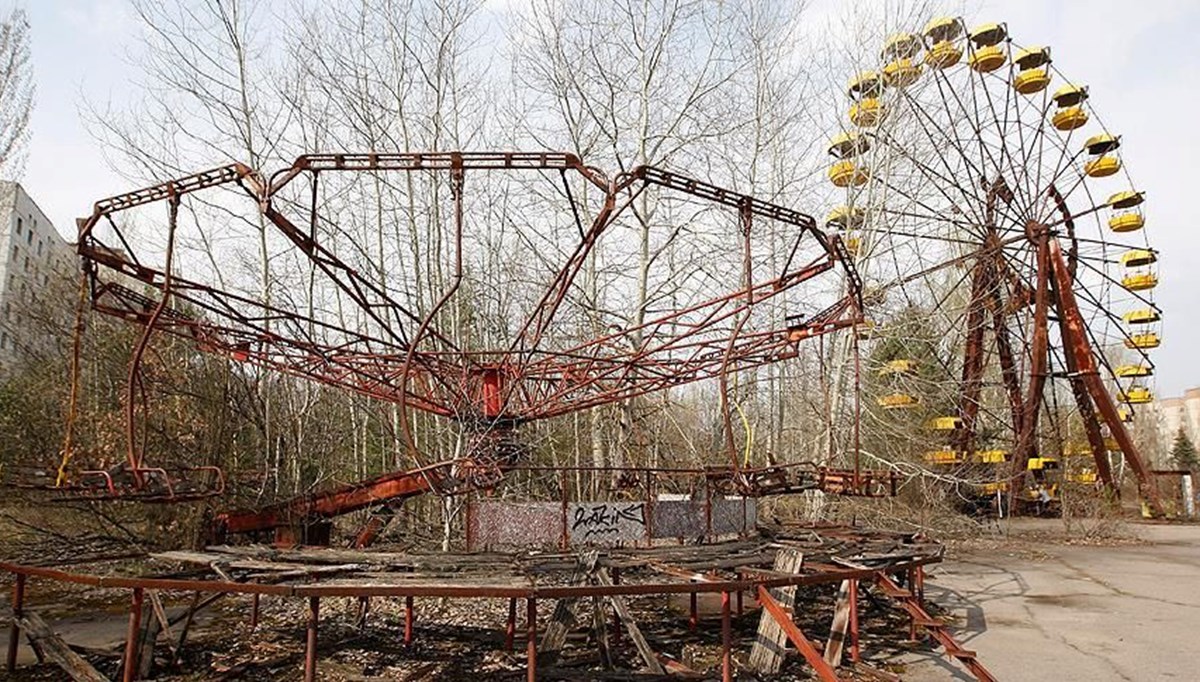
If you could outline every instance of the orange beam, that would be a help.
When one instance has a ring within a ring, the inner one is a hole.
[[[758,589],[759,600],[762,605],[777,623],[806,660],[815,670],[819,678],[824,682],[839,682],[836,672],[823,658],[813,645],[796,625],[790,616],[785,610],[770,594],[768,589],[760,585]]]

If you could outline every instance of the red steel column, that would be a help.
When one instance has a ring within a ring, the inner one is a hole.
[[[315,682],[316,678],[319,610],[319,597],[309,597],[309,603],[306,638],[304,678],[305,682]]]
[[[405,618],[404,641],[405,645],[410,645],[413,637],[414,615],[414,598],[411,594],[405,597]]]
[[[7,671],[11,673],[15,670],[19,643],[20,629],[17,621],[23,614],[23,607],[25,592],[26,574],[17,573],[13,590],[12,603],[13,621],[10,627],[7,655]]]
[[[530,597],[527,602],[527,682],[536,682],[537,678],[537,621],[536,598]]]
[[[122,678],[123,682],[131,682],[137,679],[138,665],[137,657],[141,624],[141,617],[143,609],[144,591],[141,587],[133,589],[130,613],[124,657]]]
[[[732,669],[731,650],[732,642],[730,593],[726,591],[721,593],[722,617],[722,678],[723,682],[732,682]]]
[[[858,579],[851,579],[849,583],[850,619],[851,659],[853,662],[858,663],[860,659],[859,636],[858,609],[857,605],[858,597]]]

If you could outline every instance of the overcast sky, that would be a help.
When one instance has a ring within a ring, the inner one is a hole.
[[[1200,136],[1195,127],[1200,49],[1194,30],[1200,25],[1200,1],[1146,0],[1137,4],[1124,0],[997,0],[965,4],[967,23],[1005,21],[1017,43],[1051,45],[1056,68],[1076,82],[1090,85],[1091,101],[1109,130],[1121,134],[1125,164],[1139,188],[1147,193],[1147,228],[1151,244],[1161,251],[1160,285],[1156,297],[1164,312],[1164,344],[1156,353],[1158,395],[1177,395],[1188,387],[1200,385],[1200,368],[1190,354],[1200,347],[1200,315],[1191,315],[1200,295],[1200,222],[1186,204],[1200,195],[1195,168],[1200,161]],[[130,70],[124,59],[134,27],[123,0],[42,0],[27,3],[32,27],[37,100],[29,158],[23,184],[64,235],[72,239],[75,218],[88,214],[93,201],[131,188],[108,167],[99,146],[87,134],[80,113],[84,97],[99,103],[126,98]],[[816,15],[831,11],[836,0],[817,0]]]

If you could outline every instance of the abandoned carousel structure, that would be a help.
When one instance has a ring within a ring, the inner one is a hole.
[[[1142,196],[1123,173],[1119,137],[1101,129],[1083,138],[1091,114],[1087,89],[1055,74],[1048,48],[1015,46],[1002,23],[969,28],[956,17],[888,37],[879,52],[881,67],[852,77],[843,129],[829,142],[829,177],[839,197],[822,226],[805,212],[650,165],[611,175],[566,152],[313,153],[270,175],[235,163],[100,201],[80,225],[79,252],[92,308],[139,326],[129,377],[129,442],[124,463],[101,467],[67,447],[58,468],[36,467],[5,482],[66,499],[208,504],[203,547],[161,552],[97,572],[28,564],[0,563],[15,580],[7,664],[13,671],[22,635],[75,680],[105,677],[25,605],[46,581],[103,589],[128,602],[128,636],[114,668],[125,681],[150,675],[156,649],[177,665],[195,617],[221,598],[244,609],[252,640],[264,599],[303,609],[303,679],[319,679],[322,612],[349,598],[366,629],[380,603],[401,603],[403,650],[435,636],[457,641],[465,661],[488,649],[515,663],[496,676],[559,679],[762,676],[780,672],[789,646],[799,654],[791,670],[824,680],[897,678],[862,661],[867,629],[927,640],[980,681],[994,678],[926,606],[925,571],[944,551],[926,536],[852,526],[780,523],[765,510],[786,496],[891,497],[903,483],[902,469],[862,455],[861,418],[917,420],[931,447],[913,457],[973,504],[1005,514],[1054,503],[1065,485],[1114,494],[1127,470],[1151,515],[1169,506],[1126,428],[1150,396],[1148,351],[1158,345],[1155,252],[1143,240]],[[254,373],[278,373],[392,404],[407,467],[249,509],[223,503],[236,475],[206,461],[160,462],[135,433],[138,372],[153,336],[171,336]],[[536,424],[667,392],[678,398],[716,397],[723,441],[706,466],[535,463],[523,434]],[[739,376],[807,353],[835,358],[847,416],[825,453],[777,453],[755,460],[731,384]],[[422,495],[456,504],[463,521],[446,532],[443,549],[373,547],[396,508]],[[455,640],[450,625],[423,634],[419,605],[433,603],[501,604],[489,637]],[[364,522],[337,548],[333,522],[354,512]],[[427,667],[404,679],[470,674],[468,669]],[[710,647],[711,659],[685,661],[690,645]],[[915,338],[913,319],[937,338]]]

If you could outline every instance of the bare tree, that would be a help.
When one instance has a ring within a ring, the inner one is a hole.
[[[0,177],[15,179],[22,174],[26,158],[29,135],[29,123],[34,102],[34,89],[31,58],[29,25],[24,9],[16,8],[0,24]]]

